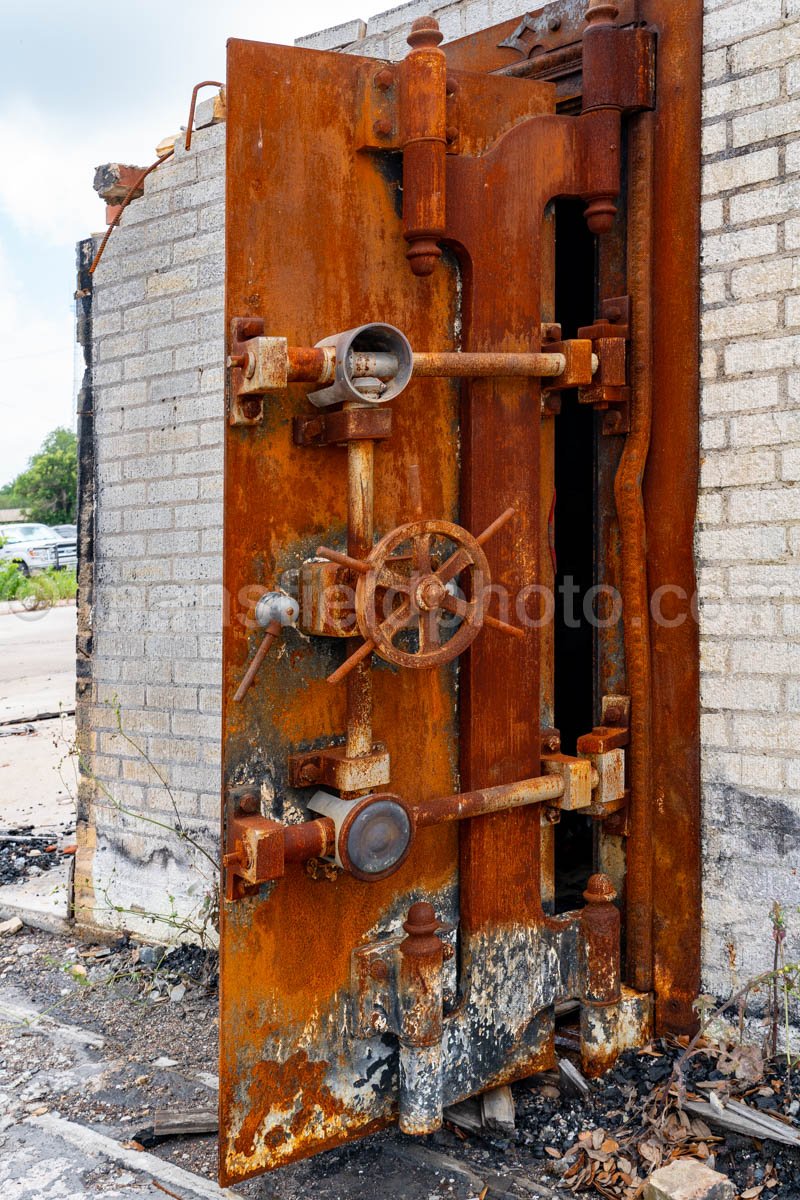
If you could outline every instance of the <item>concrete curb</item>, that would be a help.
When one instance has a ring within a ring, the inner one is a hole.
[[[73,928],[69,915],[70,878],[73,861],[71,857],[44,874],[19,884],[9,884],[0,888],[0,918],[5,920],[15,916],[19,917],[27,927],[58,934],[70,934]]]
[[[145,1151],[135,1151],[124,1146],[105,1135],[52,1114],[48,1113],[37,1117],[28,1117],[23,1123],[42,1129],[54,1138],[60,1138],[94,1159],[100,1156],[105,1159],[116,1162],[130,1170],[203,1199],[224,1198],[231,1200],[242,1200],[237,1194],[166,1160],[157,1157]]]

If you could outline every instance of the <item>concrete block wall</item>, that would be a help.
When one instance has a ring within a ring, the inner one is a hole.
[[[696,540],[702,645],[702,770],[704,809],[704,963],[706,987],[717,992],[772,966],[770,908],[777,899],[787,910],[789,956],[800,953],[798,850],[800,846],[800,488],[800,116],[800,2],[793,0],[706,0],[704,43],[701,496]]]
[[[79,704],[86,774],[82,782],[76,879],[76,915],[93,923],[139,929],[155,937],[172,937],[198,925],[205,893],[216,885],[214,869],[189,839],[216,853],[219,797],[219,747],[223,411],[224,123],[197,130],[188,153],[179,139],[174,155],[146,179],[144,196],[132,202],[111,237],[94,277],[92,302],[95,463],[95,553],[93,606],[85,619],[91,630],[91,680]]]
[[[400,59],[409,51],[406,40],[412,21],[421,16],[435,16],[446,41],[451,41],[490,26],[522,15],[525,10],[518,0],[454,0],[444,3],[433,0],[411,0],[411,2],[389,9],[370,18],[368,22],[353,21],[298,39],[296,44],[309,48],[324,50],[342,50],[352,53],[389,59]]]

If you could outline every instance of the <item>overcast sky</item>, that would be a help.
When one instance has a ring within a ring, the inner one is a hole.
[[[232,36],[289,44],[299,36],[392,6],[388,0],[291,0],[121,0],[0,0],[0,423],[0,486],[12,480],[54,426],[71,424],[77,360],[74,343],[75,242],[104,228],[104,206],[92,189],[94,167],[109,160],[149,165],[161,138],[174,133],[185,123],[192,86],[201,79],[225,79],[225,38]]]

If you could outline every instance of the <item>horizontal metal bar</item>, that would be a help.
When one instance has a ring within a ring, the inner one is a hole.
[[[421,827],[480,816],[537,803],[555,801],[563,795],[565,790],[564,780],[559,775],[545,775],[506,785],[443,797],[425,801],[413,806],[416,826]]]
[[[566,368],[566,357],[561,353],[446,352],[415,352],[413,356],[413,377],[424,378],[526,377],[533,378],[553,378],[562,374]],[[288,382],[326,383],[333,378],[336,363],[335,352],[332,347],[316,348],[287,347]],[[393,378],[399,368],[397,357],[389,352],[354,352],[349,355],[348,368],[351,378],[375,378],[385,381]]]
[[[482,377],[555,377],[561,375],[566,367],[566,357],[561,353],[515,353],[493,352],[481,353],[459,352],[443,352],[419,353],[415,352],[413,358],[413,376],[418,377],[442,377],[459,378]]]

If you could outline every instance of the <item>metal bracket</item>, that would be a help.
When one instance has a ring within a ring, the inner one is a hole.
[[[542,389],[551,392],[591,386],[593,378],[594,368],[592,343],[590,339],[579,338],[562,341],[554,341],[546,343],[546,353],[562,354],[566,360],[564,369],[558,376],[542,379]]]
[[[348,757],[344,746],[329,747],[322,750],[290,755],[288,763],[289,785],[294,788],[323,786],[346,792],[370,791],[388,785],[390,781],[390,756],[383,743],[374,743],[370,754]]]
[[[368,408],[364,407],[332,411],[323,411],[311,416],[297,416],[293,418],[293,440],[296,445],[308,447],[323,447],[333,445],[346,445],[349,441],[366,440],[384,440],[392,435],[392,411],[388,408]]]
[[[541,761],[543,774],[560,776],[564,784],[564,792],[557,805],[561,811],[571,811],[588,808],[592,803],[592,764],[588,759],[567,756],[559,753],[542,755]]]
[[[579,337],[590,338],[598,363],[598,369],[590,385],[579,390],[578,399],[581,404],[592,405],[603,414],[601,427],[603,435],[622,434],[630,432],[630,389],[627,376],[627,349],[630,338],[631,296],[622,296],[601,301],[599,319],[592,325],[578,329]]]
[[[593,728],[591,732],[577,739],[577,753],[591,762],[597,773],[598,784],[593,794],[591,806],[586,810],[586,814],[606,822],[606,832],[613,832],[608,822],[613,815],[621,820],[630,795],[625,787],[625,760],[624,747],[628,746],[630,739],[630,696],[608,695],[602,698],[602,718],[604,723]]]
[[[228,418],[230,425],[257,425],[263,420],[263,396],[246,394],[246,371],[243,365],[233,365],[244,362],[247,354],[247,344],[251,339],[264,337],[264,319],[257,317],[234,318],[231,322],[229,368],[227,375],[227,398]]]

